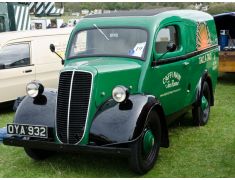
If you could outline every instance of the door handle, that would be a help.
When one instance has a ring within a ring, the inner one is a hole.
[[[24,73],[28,73],[32,72],[31,68],[30,70],[26,70],[22,72]]]
[[[187,66],[191,63],[187,62],[184,62],[183,65],[185,66]]]

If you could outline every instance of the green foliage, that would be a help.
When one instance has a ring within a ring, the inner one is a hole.
[[[101,9],[106,10],[104,9],[111,10],[120,10],[139,9],[152,9],[162,7],[173,7],[184,8],[188,7],[191,3],[186,3],[174,2],[170,3],[164,2],[104,2],[78,2],[74,3],[70,2],[65,2],[67,3],[64,3],[66,13],[67,12],[77,12],[83,9],[93,10],[96,9]]]
[[[175,7],[179,9],[194,9],[195,7],[194,8],[195,3],[191,2],[66,2],[64,3],[65,7],[65,12],[77,12],[83,9],[94,10],[94,9],[111,10],[121,10],[140,9],[154,9],[162,7]],[[217,14],[225,12],[233,12],[235,8],[235,3],[231,2],[231,3],[226,2],[226,3],[203,2],[203,6],[208,5],[209,5],[208,13],[213,14]]]
[[[218,14],[226,12],[234,12],[235,8],[235,3],[212,3],[210,7],[209,8],[208,13],[213,14]]]
[[[190,113],[185,116],[180,118],[176,123],[169,128],[170,144],[170,148],[161,148],[159,158],[157,163],[151,171],[142,177],[204,177],[235,177],[235,130],[234,132],[235,123],[234,119],[235,115],[234,107],[235,101],[235,74],[225,74],[220,78],[219,83],[216,89],[215,106],[211,108],[211,112],[209,121],[207,125],[202,127],[196,127],[192,126],[192,121]],[[141,177],[129,171],[127,159],[112,156],[94,155],[84,153],[80,154],[63,153],[59,153],[49,159],[40,162],[34,161],[27,157],[22,148],[6,146],[0,144],[0,177],[77,177]],[[12,122],[14,112],[4,112],[0,114],[0,127],[5,126],[7,122]]]

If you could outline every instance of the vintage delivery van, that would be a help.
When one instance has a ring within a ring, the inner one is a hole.
[[[10,137],[4,139],[4,145],[22,146],[30,157],[34,159],[43,159],[47,157],[54,151],[72,151],[77,152],[84,151],[100,153],[110,153],[126,155],[129,160],[131,169],[139,173],[145,173],[153,167],[158,156],[160,147],[168,147],[169,143],[167,126],[170,122],[191,109],[195,126],[204,125],[208,122],[210,107],[214,105],[214,93],[217,80],[218,56],[217,36],[213,19],[210,15],[202,12],[187,10],[166,11],[159,10],[157,11],[135,11],[121,14],[117,13],[106,15],[91,16],[80,21],[71,34],[67,48],[64,68],[60,73],[58,90],[44,89],[42,84],[38,82],[32,82],[27,85],[28,96],[24,99],[17,110],[13,123],[7,125],[7,130]],[[51,45],[51,50],[55,52],[55,47]]]
[[[59,52],[62,56],[64,55],[69,36],[73,28],[67,28],[60,30],[44,30],[30,31],[12,32],[8,32],[0,33],[0,93],[0,103],[12,101],[19,97],[26,96],[25,87],[28,82],[35,80],[39,80],[43,83],[45,87],[52,88],[57,88],[58,84],[58,73],[62,68],[62,64],[58,61],[58,57],[54,54],[48,49],[49,45],[53,42],[58,49],[58,54]]]

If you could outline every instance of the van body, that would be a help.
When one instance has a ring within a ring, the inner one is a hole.
[[[49,50],[50,43],[55,43],[56,49],[57,47],[59,53],[63,56],[65,51],[69,35],[72,29],[68,28],[60,30],[41,30],[33,31],[11,32],[5,32],[0,34],[0,85],[0,103],[14,100],[18,97],[25,96],[26,94],[26,90],[25,88],[26,84],[34,80],[41,81],[46,87],[51,88],[57,88],[58,84],[58,73],[62,66],[59,58]]]
[[[34,82],[28,86],[30,94],[22,102],[16,113],[13,124],[7,124],[7,132],[12,137],[3,139],[4,144],[23,147],[28,155],[35,159],[44,159],[49,156],[51,151],[84,151],[102,153],[120,154],[129,158],[130,166],[135,172],[143,174],[152,168],[158,156],[160,147],[169,147],[169,142],[167,125],[187,111],[192,110],[192,120],[196,126],[205,125],[209,120],[210,107],[214,105],[214,95],[218,72],[218,47],[216,31],[213,17],[206,13],[189,10],[166,11],[166,9],[160,9],[156,11],[136,11],[95,15],[90,16],[81,20],[72,31],[65,55],[65,64],[60,73],[58,92],[46,89],[42,92],[43,86]]]

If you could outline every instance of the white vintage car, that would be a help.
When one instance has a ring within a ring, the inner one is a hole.
[[[26,95],[25,87],[30,81],[37,80],[41,82],[48,88],[57,88],[58,82],[58,72],[62,67],[60,59],[53,53],[49,49],[50,44],[55,44],[57,52],[62,56],[64,55],[68,39],[72,28],[65,28],[61,29],[39,30],[32,31],[16,32],[12,32],[0,33],[0,103],[12,101],[22,96]]]

